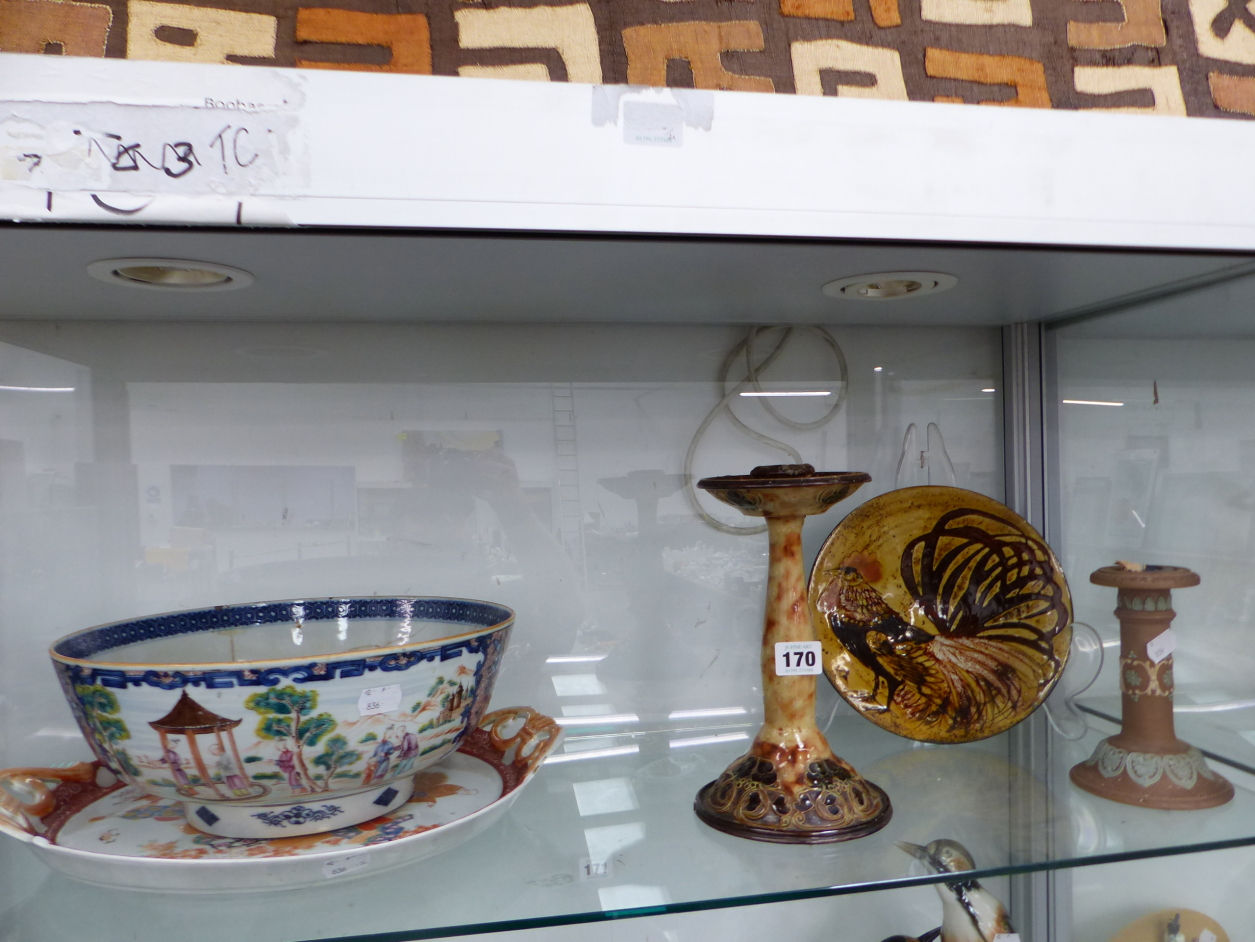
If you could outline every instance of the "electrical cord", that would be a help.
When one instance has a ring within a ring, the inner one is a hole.
[[[790,445],[772,438],[752,428],[737,416],[731,406],[740,393],[750,387],[761,393],[761,376],[783,353],[799,328],[817,334],[829,346],[839,367],[841,388],[834,403],[824,415],[812,422],[799,422],[782,415],[765,396],[758,401],[771,416],[786,427],[803,431],[816,430],[830,423],[845,403],[848,387],[848,368],[842,349],[836,340],[822,327],[808,325],[800,328],[792,326],[756,326],[749,329],[744,338],[726,355],[720,371],[721,399],[704,418],[691,440],[685,457],[683,469],[686,492],[690,503],[700,518],[711,527],[725,533],[743,535],[750,535],[766,532],[766,525],[736,526],[723,523],[712,516],[701,506],[691,468],[699,445],[714,420],[725,412],[737,430],[755,441],[785,453],[796,463],[803,463],[800,453]],[[755,344],[765,333],[783,331],[778,341],[762,360],[756,363]],[[730,377],[737,360],[743,357],[745,361],[745,376],[729,388]]]

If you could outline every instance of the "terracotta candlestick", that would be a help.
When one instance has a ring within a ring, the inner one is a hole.
[[[889,821],[892,811],[888,796],[833,753],[815,721],[815,675],[776,676],[775,643],[815,640],[803,569],[801,536],[804,516],[823,513],[871,478],[862,472],[815,472],[811,465],[758,466],[748,475],[705,478],[697,486],[751,516],[766,517],[770,547],[770,563],[761,661],[763,681],[764,722],[747,754],[736,760],[719,778],[703,787],[696,796],[695,811],[706,824],[741,837],[783,843],[825,843],[852,839],[877,831]]]
[[[1233,785],[1210,769],[1200,751],[1175,736],[1173,712],[1173,659],[1170,654],[1156,662],[1148,655],[1147,645],[1168,629],[1175,616],[1171,603],[1171,589],[1199,585],[1200,577],[1183,567],[1149,566],[1139,569],[1126,563],[1097,569],[1090,578],[1094,584],[1118,588],[1116,615],[1120,623],[1121,645],[1120,678],[1122,697],[1122,728],[1119,734],[1103,740],[1089,759],[1071,769],[1070,778],[1077,786],[1099,796],[1132,805],[1163,809],[1200,809],[1224,804],[1234,797]]]

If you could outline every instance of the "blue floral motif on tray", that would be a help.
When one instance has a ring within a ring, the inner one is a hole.
[[[266,812],[256,813],[252,816],[262,821],[266,825],[274,827],[285,827],[290,824],[296,826],[323,821],[340,814],[344,811],[338,806],[328,804],[316,809],[301,805],[293,806],[277,812]]]

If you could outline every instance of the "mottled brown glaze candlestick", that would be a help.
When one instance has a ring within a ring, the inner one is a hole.
[[[741,837],[781,843],[821,843],[848,840],[874,832],[889,822],[892,811],[888,796],[832,751],[815,722],[815,675],[776,676],[775,643],[815,640],[802,560],[802,527],[805,516],[824,513],[871,478],[862,472],[816,472],[811,465],[758,466],[748,475],[705,478],[697,486],[748,515],[765,517],[770,544],[770,563],[761,658],[765,720],[747,754],[738,759],[717,779],[698,791],[695,812],[706,824]]]
[[[1199,750],[1176,737],[1173,714],[1173,659],[1170,654],[1157,662],[1148,655],[1147,645],[1168,629],[1176,614],[1171,605],[1171,589],[1199,585],[1200,577],[1187,568],[1166,566],[1133,567],[1126,563],[1097,569],[1090,577],[1094,584],[1118,588],[1116,615],[1120,623],[1121,646],[1120,677],[1122,696],[1122,728],[1119,734],[1103,740],[1089,759],[1071,769],[1070,778],[1078,787],[1107,799],[1138,806],[1162,809],[1202,809],[1224,804],[1234,797],[1233,785],[1210,769]]]

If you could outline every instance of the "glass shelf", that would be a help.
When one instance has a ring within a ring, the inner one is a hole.
[[[257,937],[287,940],[355,939],[393,942],[854,893],[932,882],[893,842],[954,838],[970,848],[983,876],[1117,861],[1255,844],[1255,795],[1239,772],[1236,800],[1220,809],[1185,813],[1140,809],[1102,801],[1066,785],[1066,769],[1087,756],[1104,731],[1092,731],[1082,742],[1053,741],[1052,786],[1017,767],[1010,758],[1016,732],[964,746],[925,746],[898,739],[849,714],[834,716],[827,731],[837,750],[892,795],[895,817],[882,832],[850,843],[812,846],[774,846],[731,837],[701,825],[691,810],[693,794],[743,749],[758,719],[749,711],[700,723],[638,713],[637,721],[571,726],[568,742],[498,825],[459,848],[438,857],[362,880],[263,894],[163,895],[92,888],[41,870],[14,841],[0,851],[0,883],[15,900],[2,940],[84,936],[101,924],[126,922],[131,940]],[[607,875],[589,878],[584,870],[589,862],[606,864]]]

